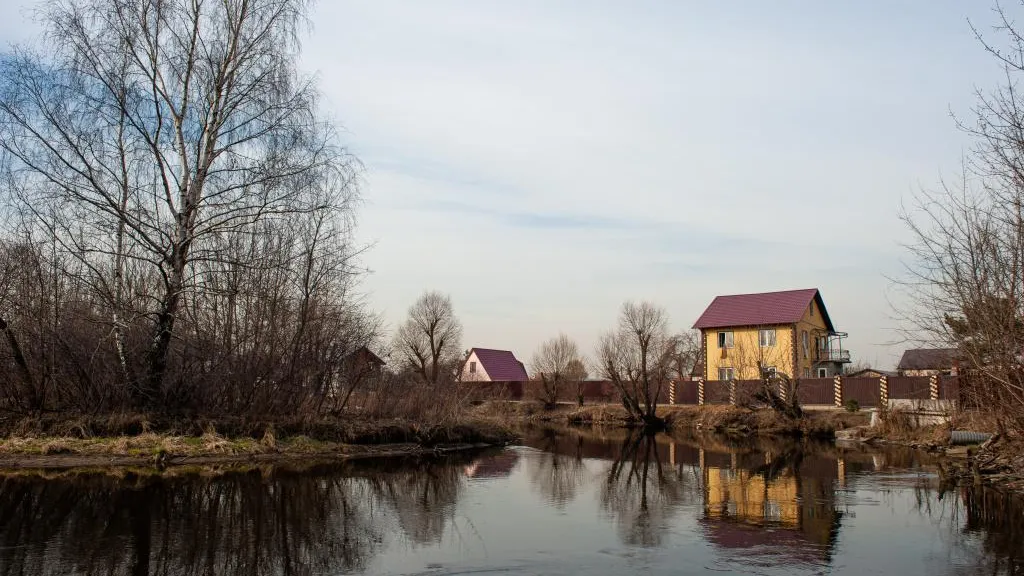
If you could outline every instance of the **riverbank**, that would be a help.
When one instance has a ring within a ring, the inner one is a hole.
[[[355,419],[286,420],[198,419],[164,419],[134,415],[120,415],[100,418],[80,417],[66,420],[39,418],[0,422],[5,428],[4,438],[0,440],[0,469],[149,466],[159,468],[174,466],[232,464],[252,462],[281,462],[291,460],[342,460],[360,458],[428,454],[507,444],[517,438],[509,428],[493,421],[469,419],[464,422],[427,424],[397,419],[372,421]]]
[[[915,426],[907,412],[892,410],[880,416],[880,423],[876,427],[858,426],[837,432],[837,441],[841,443],[854,443],[872,445],[897,445],[910,447],[943,456],[948,460],[939,468],[944,482],[984,484],[1024,494],[1024,439],[1008,437],[1000,433],[997,421],[990,415],[972,411],[955,412],[948,422],[933,425]],[[979,445],[952,445],[951,433],[954,429],[991,434],[991,438]]]
[[[659,406],[658,415],[665,419],[667,428],[671,430],[689,429],[733,436],[802,436],[832,439],[836,431],[869,424],[869,415],[865,412],[851,412],[835,410],[805,410],[804,418],[796,419],[788,418],[770,409],[756,409],[719,405],[694,406],[690,405]],[[632,427],[636,425],[622,406],[608,404],[579,406],[564,404],[550,408],[534,403],[502,402],[488,402],[477,407],[476,415],[505,422],[545,423],[565,425],[582,425]]]

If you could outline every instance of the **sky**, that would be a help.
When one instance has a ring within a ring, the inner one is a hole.
[[[541,342],[564,331],[591,357],[600,334],[612,328],[623,301],[647,299],[667,308],[674,331],[687,330],[716,295],[816,287],[855,359],[882,368],[894,367],[905,344],[898,319],[905,304],[894,281],[903,276],[910,237],[898,214],[913,195],[955,175],[972,141],[957,129],[953,115],[969,118],[976,91],[998,86],[1002,71],[973,36],[968,20],[995,42],[993,5],[984,0],[759,1],[439,0],[322,0],[314,6],[300,66],[318,78],[325,112],[342,127],[344,143],[363,163],[358,239],[369,246],[362,263],[371,270],[361,285],[370,305],[394,328],[425,289],[449,293],[464,327],[463,347],[509,348],[526,363]],[[0,45],[23,41],[35,32],[26,10],[35,3],[6,0],[0,4]]]

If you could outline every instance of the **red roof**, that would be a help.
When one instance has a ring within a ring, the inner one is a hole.
[[[829,332],[834,330],[818,290],[814,289],[784,291],[750,294],[720,296],[716,297],[692,327],[699,329],[728,327],[791,324],[800,321],[812,301],[816,299]]]
[[[529,380],[524,364],[517,360],[512,351],[480,348],[471,348],[470,355],[474,352],[482,367],[492,381],[524,382]]]

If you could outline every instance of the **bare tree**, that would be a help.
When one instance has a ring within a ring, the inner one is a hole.
[[[450,296],[434,291],[430,291],[423,294],[409,310],[409,317],[396,334],[394,346],[395,350],[412,370],[426,383],[437,384],[452,378],[461,357],[460,349],[462,333],[462,326],[455,314]]]
[[[540,399],[549,407],[555,406],[562,391],[569,382],[571,377],[579,374],[569,374],[576,364],[581,364],[579,352],[576,343],[563,333],[543,343],[534,354],[531,367],[541,380]]]
[[[345,187],[352,181],[353,165],[336,144],[331,125],[319,120],[314,83],[296,73],[298,32],[308,3],[302,0],[227,0],[220,2],[125,0],[49,1],[41,12],[47,29],[44,53],[20,49],[0,66],[0,146],[11,157],[21,205],[92,273],[89,281],[104,290],[115,344],[137,405],[158,407],[184,302],[202,284],[194,265],[224,260],[223,240],[261,221],[333,207],[331,195],[306,194],[327,180]],[[137,318],[150,322],[139,375],[134,377],[127,356],[127,323]],[[131,310],[132,290],[140,292],[143,308]],[[127,275],[133,269],[145,275],[146,286]]]
[[[775,330],[775,326],[754,326],[750,332],[757,338],[736,338],[734,345],[728,352],[729,358],[738,379],[755,380],[760,382],[759,389],[753,393],[752,400],[763,403],[783,415],[793,418],[800,418],[802,414],[798,395],[799,380],[779,367],[793,365],[793,350],[780,345],[772,339],[762,343],[762,330]],[[784,394],[780,394],[780,390],[785,390]]]
[[[994,45],[975,30],[981,44],[1003,67],[1007,81],[991,91],[978,91],[972,121],[959,121],[960,128],[973,137],[976,145],[966,159],[960,176],[955,182],[945,181],[937,191],[920,192],[902,215],[915,239],[909,247],[912,258],[908,266],[908,278],[902,283],[912,304],[904,313],[910,338],[934,345],[956,345],[971,383],[962,390],[975,396],[976,404],[997,410],[1003,424],[1024,432],[1024,299],[1024,99],[1017,84],[1024,70],[1024,33],[1001,5],[995,11],[1000,21],[996,30],[1005,36],[1006,44]]]
[[[566,377],[569,383],[575,386],[575,394],[578,406],[583,406],[585,399],[585,383],[589,375],[586,365],[586,361],[582,358],[578,358],[571,361],[568,365],[566,373]]]
[[[680,378],[691,374],[701,361],[703,352],[702,347],[701,334],[699,330],[688,330],[678,335],[677,346],[675,350],[674,365],[673,369]]]
[[[657,403],[662,391],[676,374],[674,366],[679,348],[679,338],[670,334],[668,328],[668,316],[664,309],[649,302],[626,302],[622,307],[616,329],[601,338],[598,354],[603,374],[615,386],[628,413],[649,428],[664,427],[664,421],[657,416]]]

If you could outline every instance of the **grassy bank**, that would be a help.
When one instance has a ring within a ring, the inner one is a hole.
[[[427,424],[400,419],[301,419],[175,418],[135,414],[98,417],[80,416],[69,418],[46,417],[0,420],[0,468],[151,465],[162,466],[296,459],[340,459],[447,451],[463,447],[506,444],[516,437],[508,428],[488,419],[468,419],[462,422]]]
[[[852,413],[832,410],[806,411],[804,417],[799,419],[787,418],[770,409],[752,409],[729,406],[675,406],[659,407],[659,416],[664,418],[669,429],[691,429],[737,436],[758,435],[832,437],[836,431],[869,423],[865,412]],[[537,403],[491,402],[477,407],[476,414],[480,417],[509,422],[528,422],[573,425],[591,425],[625,427],[636,426],[635,420],[631,419],[623,407],[615,405],[590,405],[581,407],[565,404],[548,409]]]

